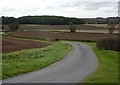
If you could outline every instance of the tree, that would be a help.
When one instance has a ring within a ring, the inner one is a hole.
[[[107,26],[107,28],[110,34],[112,34],[113,33],[115,29],[116,23],[112,22],[109,22]]]
[[[8,24],[8,26],[10,30],[10,31],[14,31],[18,30],[19,26],[20,26],[19,22],[13,22],[15,23]]]
[[[20,23],[21,24],[36,24],[49,25],[68,25],[69,22],[72,22],[74,24],[81,24],[86,23],[82,20],[84,19],[72,18],[65,17],[59,16],[26,16],[22,17],[19,17],[18,20]]]
[[[74,23],[70,22],[69,23],[69,28],[70,32],[76,32],[76,26],[72,24]]]
[[[2,19],[2,24],[4,25],[16,22],[17,20],[18,22],[18,19],[13,17],[7,17],[3,16],[1,17]]]

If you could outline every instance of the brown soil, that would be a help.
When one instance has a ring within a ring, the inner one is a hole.
[[[22,25],[21,24],[20,29],[34,29],[45,30],[49,29],[47,30],[65,30],[69,29],[69,26],[67,25],[46,25],[32,26],[26,26]],[[84,30],[82,29],[87,30],[105,30],[107,28],[95,26],[87,25],[79,25],[78,24],[77,29]]]
[[[34,31],[35,32],[29,31],[25,31],[27,32],[14,32],[10,33],[18,36],[27,36],[31,37],[46,38],[52,38],[67,39],[82,40],[86,40],[95,41],[102,38],[117,38],[118,36],[118,35],[104,34],[87,34],[83,33],[85,34],[80,33],[82,34],[78,33],[56,33],[48,32],[44,32],[38,31],[40,32]]]
[[[11,52],[18,51],[26,49],[39,48],[45,47],[49,45],[51,45],[51,43],[47,43],[34,41],[28,40],[21,40],[9,38],[3,37],[2,40],[2,53],[7,53]]]
[[[69,30],[69,26],[67,25],[21,25],[19,29],[26,30]],[[84,32],[88,32],[97,31],[97,33],[102,33],[100,32],[106,33],[104,31],[108,32],[107,28],[106,30],[106,25],[108,24],[84,24],[82,25],[77,25],[77,30],[84,31]],[[116,25],[116,31],[120,30],[119,28],[118,30],[118,25]],[[5,29],[6,31],[9,30],[7,26],[5,26]],[[116,33],[118,33],[117,31]]]

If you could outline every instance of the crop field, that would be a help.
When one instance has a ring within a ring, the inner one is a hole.
[[[79,32],[84,33],[99,33],[97,34],[102,33],[109,33],[108,30],[76,30],[77,33],[81,33]],[[55,33],[60,32],[70,32],[70,30],[40,30],[38,29],[34,30],[30,29],[32,30],[26,30],[29,31],[44,31],[57,32]],[[120,31],[119,30],[115,30],[114,33],[120,33]]]
[[[39,48],[45,47],[51,45],[51,43],[40,42],[27,40],[21,40],[10,38],[3,37],[2,40],[2,53],[7,53],[11,52],[18,51],[25,49]]]
[[[27,24],[25,25],[21,25],[19,30],[24,30],[24,31],[28,30],[41,31],[41,30],[44,31],[56,31],[65,32],[69,32],[69,28],[68,30],[69,26],[67,25],[31,25]],[[84,24],[82,25],[76,25],[77,27],[77,32],[82,32],[97,33],[108,33],[107,27],[106,29],[107,24]],[[115,33],[119,33],[119,29],[117,24],[115,28],[115,30],[116,28]],[[5,29],[8,30],[8,28],[9,27],[5,26]]]
[[[95,41],[102,38],[115,38],[120,37],[118,35],[104,34],[91,34],[85,33],[87,34],[83,33],[85,34],[81,33],[82,34],[78,33],[57,33],[49,32],[35,31],[29,31],[23,32],[25,31],[21,32],[11,32],[10,34],[18,36],[27,37],[25,36],[29,37],[27,36],[31,37],[40,38],[49,38],[56,39],[54,38],[58,39],[62,39],[73,40],[86,40],[87,42],[87,40],[91,41]]]
[[[29,30],[44,31],[54,31],[65,32],[69,32],[68,26],[69,27],[68,25],[23,25],[19,28]],[[83,25],[76,25],[77,27],[77,31],[75,32],[81,32],[96,33],[108,33],[107,27],[106,29],[107,24],[85,24]],[[116,25],[115,29],[117,29],[113,32],[115,33],[119,33],[118,25]]]
[[[67,25],[21,25],[21,27],[19,28],[26,29],[24,28],[35,29],[56,29],[60,30],[64,29],[64,30],[68,29],[69,26]],[[85,29],[96,30],[94,29],[98,30],[101,30],[106,29],[107,24],[84,24],[82,25],[76,25],[77,27],[77,29]],[[119,28],[117,24],[115,28]]]

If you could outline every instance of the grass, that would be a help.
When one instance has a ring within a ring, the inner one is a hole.
[[[6,79],[10,77],[11,77],[25,73],[30,72],[43,68],[52,64],[60,60],[70,52],[72,47],[69,44],[60,42],[53,42],[54,44],[50,46],[42,48],[31,49],[27,50],[18,51],[4,54],[2,54],[2,65],[3,63],[2,67],[3,65],[2,71],[3,69],[2,78],[2,79]],[[46,41],[49,42],[51,41]],[[39,41],[38,39],[37,41]]]
[[[96,54],[99,60],[99,66],[96,71],[85,80],[81,83],[118,83],[118,63],[119,65],[118,58],[118,53],[120,52],[108,50],[98,50],[96,47],[96,43],[86,42],[83,43],[88,44],[92,46],[94,51]]]

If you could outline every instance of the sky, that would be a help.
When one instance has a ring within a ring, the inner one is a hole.
[[[41,15],[52,15],[59,16],[72,17],[83,18],[87,18],[104,17],[114,17],[118,16],[118,1],[120,0],[0,0],[0,16],[13,16],[17,18],[18,17],[32,15],[30,16]]]

